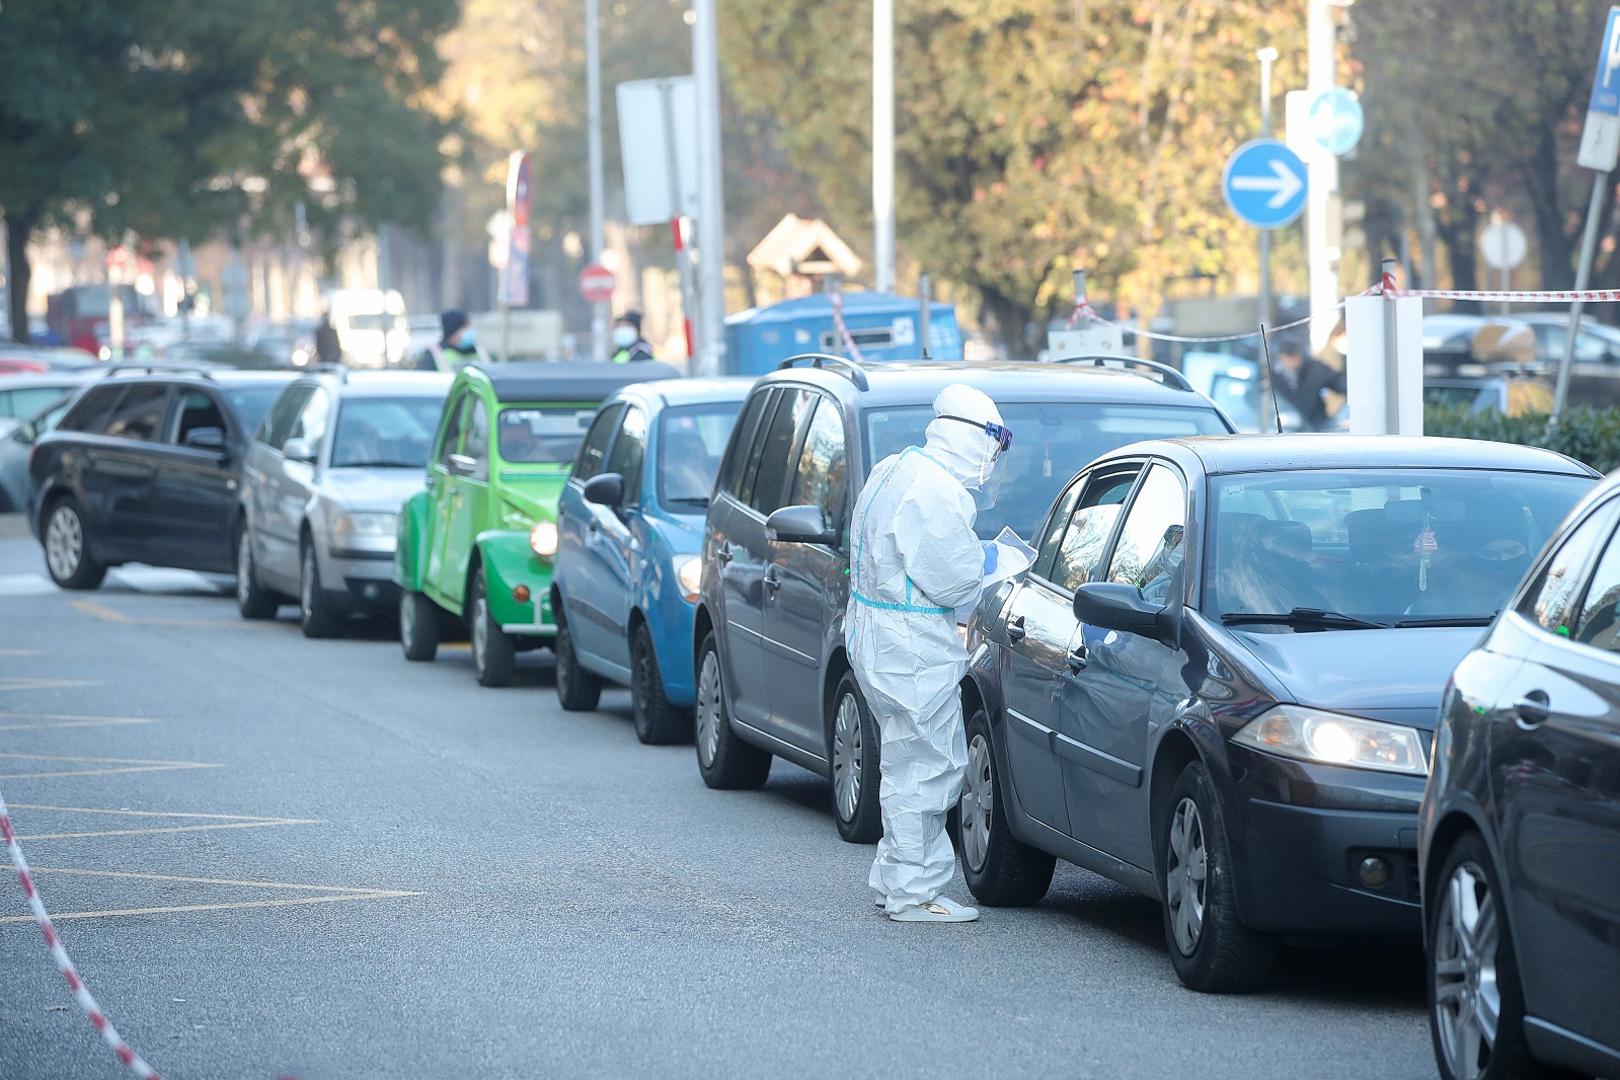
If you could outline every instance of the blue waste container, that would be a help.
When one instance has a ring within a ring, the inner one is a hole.
[[[791,356],[812,351],[849,356],[849,349],[836,328],[831,294],[816,294],[734,314],[726,320],[727,368],[732,374],[757,375],[770,371]],[[915,360],[922,356],[918,325],[920,312],[918,299],[874,292],[841,293],[843,321],[863,359],[872,361]],[[929,358],[944,360],[962,360],[963,342],[952,304],[936,301],[930,305]]]

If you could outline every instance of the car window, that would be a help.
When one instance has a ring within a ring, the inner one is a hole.
[[[605,472],[619,474],[622,479],[625,502],[630,505],[639,502],[640,486],[648,427],[647,414],[639,406],[627,406],[619,432],[606,463]]]
[[[71,389],[67,387],[48,386],[18,389],[10,393],[9,398],[11,408],[10,415],[14,417],[26,418],[31,417],[58,400]]]
[[[567,464],[575,461],[587,432],[592,426],[598,409],[593,406],[538,406],[518,408],[503,408],[499,415],[499,456],[505,461],[518,464]]]
[[[280,387],[276,384],[227,386],[220,392],[228,409],[234,413],[243,431],[252,431],[257,428],[279,395]]]
[[[103,386],[90,389],[78,401],[58,426],[60,430],[99,434],[104,433],[123,391],[123,386]]]
[[[659,414],[658,499],[665,506],[688,509],[706,506],[715,484],[715,478],[738,412],[737,403],[718,402],[709,404],[666,408]]]
[[[1035,545],[1037,553],[1031,572],[1036,576],[1048,580],[1052,580],[1052,569],[1059,544],[1084,484],[1083,478],[1071,484],[1056,505]]]
[[[625,406],[621,403],[614,403],[598,413],[581,445],[575,464],[573,474],[576,479],[587,480],[601,473],[609,444]]]
[[[169,399],[169,387],[158,384],[145,384],[130,387],[118,404],[106,427],[106,435],[140,441],[156,441],[160,439]]]
[[[768,406],[774,399],[774,390],[769,388],[750,395],[738,422],[731,443],[731,453],[724,463],[723,471],[716,484],[719,490],[740,497],[745,476],[750,464],[757,459],[754,448],[758,426],[762,416],[769,415]]]
[[[474,475],[480,478],[487,478],[489,473],[490,438],[489,433],[488,413],[483,398],[471,395],[462,453],[474,461]]]
[[[333,467],[399,467],[422,468],[427,462],[433,437],[443,404],[435,397],[410,396],[394,398],[350,397],[340,403],[330,462]]]
[[[286,389],[275,401],[258,429],[257,440],[279,451],[283,446],[313,388],[308,386],[293,386]]]
[[[221,435],[225,434],[225,419],[216,400],[211,395],[199,390],[187,390],[182,392],[171,442],[183,446],[187,437],[192,431],[204,428],[217,429]]]
[[[1090,481],[1064,533],[1053,563],[1051,581],[1071,593],[1080,585],[1091,580],[1100,564],[1121,509],[1139,473],[1139,466],[1125,472],[1096,477]]]
[[[1601,336],[1583,330],[1576,337],[1575,359],[1584,362],[1600,362],[1606,359],[1608,354],[1607,342]]]
[[[1524,617],[1540,625],[1543,629],[1561,636],[1570,636],[1574,605],[1586,576],[1586,571],[1599,549],[1610,537],[1619,503],[1611,502],[1591,515],[1563,540],[1522,600],[1519,610]]]
[[[438,461],[448,469],[450,456],[460,453],[462,432],[469,394],[463,392],[456,397],[448,408],[444,429],[438,455]]]
[[[1611,652],[1620,652],[1620,541],[1611,536],[1587,588],[1575,629],[1574,639],[1584,644]]]
[[[1108,566],[1107,579],[1111,582],[1136,586],[1146,600],[1161,604],[1169,602],[1172,584],[1184,558],[1184,530],[1186,518],[1186,497],[1179,479],[1168,467],[1155,463],[1149,469],[1127,514]]]
[[[816,396],[806,390],[794,388],[784,391],[759,450],[759,461],[749,492],[748,503],[759,513],[767,515],[785,504],[786,479],[793,464],[792,453],[796,435]]]
[[[317,388],[311,395],[296,419],[289,434],[289,439],[296,438],[305,440],[311,448],[319,448],[327,432],[330,410],[330,397],[325,391]]]
[[[812,395],[814,412],[803,439],[794,474],[789,505],[818,505],[829,523],[842,522],[847,483],[847,460],[842,412],[835,402],[821,395]]]

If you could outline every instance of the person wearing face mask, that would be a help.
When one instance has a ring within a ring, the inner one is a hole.
[[[611,358],[613,363],[621,364],[631,362],[650,361],[655,359],[651,346],[641,335],[642,315],[640,311],[632,310],[621,314],[615,322],[612,333],[612,339],[615,350]]]
[[[968,922],[979,912],[940,895],[954,873],[955,855],[946,830],[947,813],[960,797],[967,757],[959,691],[968,655],[958,634],[956,612],[975,603],[983,590],[1012,567],[997,568],[999,544],[982,544],[973,530],[977,513],[994,505],[1012,436],[992,399],[973,387],[954,383],[938,393],[923,447],[912,446],[879,462],[872,470],[855,507],[852,522],[851,598],[845,638],[854,674],[880,731],[880,805],[884,831],[868,880],[889,918],[901,922]]]
[[[480,358],[474,330],[466,313],[457,309],[448,309],[441,313],[441,340],[435,345],[429,346],[419,358],[416,366],[420,370],[453,371],[468,363]]]

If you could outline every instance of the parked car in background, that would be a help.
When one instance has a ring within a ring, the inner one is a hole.
[[[444,619],[462,620],[470,633],[476,676],[487,687],[510,683],[516,651],[549,643],[556,631],[551,602],[552,561],[558,549],[557,500],[603,398],[631,382],[677,377],[675,369],[655,363],[628,365],[527,362],[465,366],[454,378],[426,468],[426,490],[408,499],[399,516],[394,572],[403,593],[400,605],[401,643],[407,660],[433,660]]]
[[[5,435],[49,406],[74,393],[96,373],[86,371],[33,374],[0,375],[0,436]]]
[[[1259,361],[1241,355],[1211,352],[1185,352],[1182,357],[1182,372],[1194,388],[1212,400],[1225,414],[1237,431],[1252,433],[1296,432],[1304,430],[1305,424],[1297,408],[1279,394],[1274,400]]]
[[[291,375],[274,373],[202,372],[156,368],[122,368],[84,389],[55,429],[36,441],[29,466],[32,493],[28,524],[43,546],[50,577],[65,589],[97,588],[109,567],[129,561],[228,574],[236,565],[232,531],[248,440]]]
[[[1592,470],[1548,451],[1475,441],[1306,435],[1148,442],[1119,449],[1090,464],[1057,498],[1036,538],[1037,560],[1028,572],[983,598],[969,629],[970,666],[963,687],[970,767],[957,817],[964,875],[973,894],[987,905],[1033,905],[1047,892],[1056,857],[1071,861],[1163,902],[1163,927],[1172,964],[1185,985],[1201,991],[1245,990],[1263,983],[1281,935],[1418,934],[1416,828],[1435,713],[1449,673],[1495,614],[1559,520],[1597,479]]]
[[[551,589],[551,608],[556,621],[557,694],[564,710],[595,709],[604,680],[631,686],[636,733],[643,743],[668,743],[690,738],[694,696],[692,622],[699,590],[703,526],[715,475],[742,401],[754,382],[753,378],[668,380],[625,387],[606,400],[583,443],[559,502],[559,543]]]
[[[1538,362],[1538,338],[1530,324],[1517,317],[1455,314],[1425,315],[1422,324],[1422,347],[1426,361],[1469,361],[1529,365]]]
[[[38,438],[54,428],[70,406],[73,399],[71,394],[64,394],[28,419],[22,421],[0,439],[0,512],[24,512],[30,504],[32,488],[28,470],[29,457]]]
[[[26,346],[0,340],[0,373],[23,374],[42,374],[94,368],[100,363],[95,356],[77,348],[30,345]]]
[[[1441,1075],[1448,1080],[1540,1075],[1620,1075],[1620,810],[1620,490],[1620,480],[1610,477],[1569,515],[1486,635],[1458,664],[1442,703],[1419,833],[1431,1031]]]
[[[1510,416],[1550,413],[1553,401],[1554,387],[1552,375],[1538,368],[1513,365],[1502,365],[1426,363],[1423,387],[1424,404],[1460,410],[1470,414],[1499,413]]]
[[[746,401],[723,460],[705,524],[701,589],[693,630],[697,659],[696,738],[699,772],[711,788],[751,788],[764,784],[775,754],[831,779],[834,816],[840,835],[852,842],[871,842],[881,831],[877,795],[878,737],[845,656],[844,618],[849,589],[848,517],[869,469],[883,458],[924,442],[935,396],[950,383],[965,382],[991,395],[1014,434],[998,503],[977,516],[976,529],[987,540],[1006,526],[1029,537],[1058,487],[1092,457],[1149,433],[1167,436],[1231,431],[1223,416],[1173,369],[1137,362],[1134,369],[1095,366],[1095,360],[1042,364],[954,362],[858,365],[833,357],[801,357],[760,380]]]
[[[235,536],[238,607],[245,619],[270,619],[285,600],[297,599],[302,630],[309,637],[333,637],[351,614],[393,614],[399,594],[392,575],[399,509],[409,496],[422,490],[424,469],[451,381],[448,376],[400,372],[354,373],[341,369],[301,377],[282,392],[257,430],[246,457]]]
[[[1568,341],[1569,315],[1567,310],[1550,309],[1514,315],[1515,319],[1530,326],[1536,339],[1539,359],[1546,364],[1561,364]],[[1579,363],[1620,363],[1620,329],[1595,320],[1589,310],[1580,323],[1573,360]]]

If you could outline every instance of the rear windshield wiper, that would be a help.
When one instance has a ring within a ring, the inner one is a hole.
[[[1449,615],[1405,618],[1395,621],[1394,626],[1400,628],[1435,627],[1486,627],[1496,618],[1496,613],[1489,615],[1472,616],[1468,615]]]
[[[1296,607],[1285,613],[1227,613],[1222,616],[1223,625],[1253,625],[1266,624],[1339,629],[1380,629],[1389,628],[1391,624],[1361,618],[1337,612],[1307,607]]]

